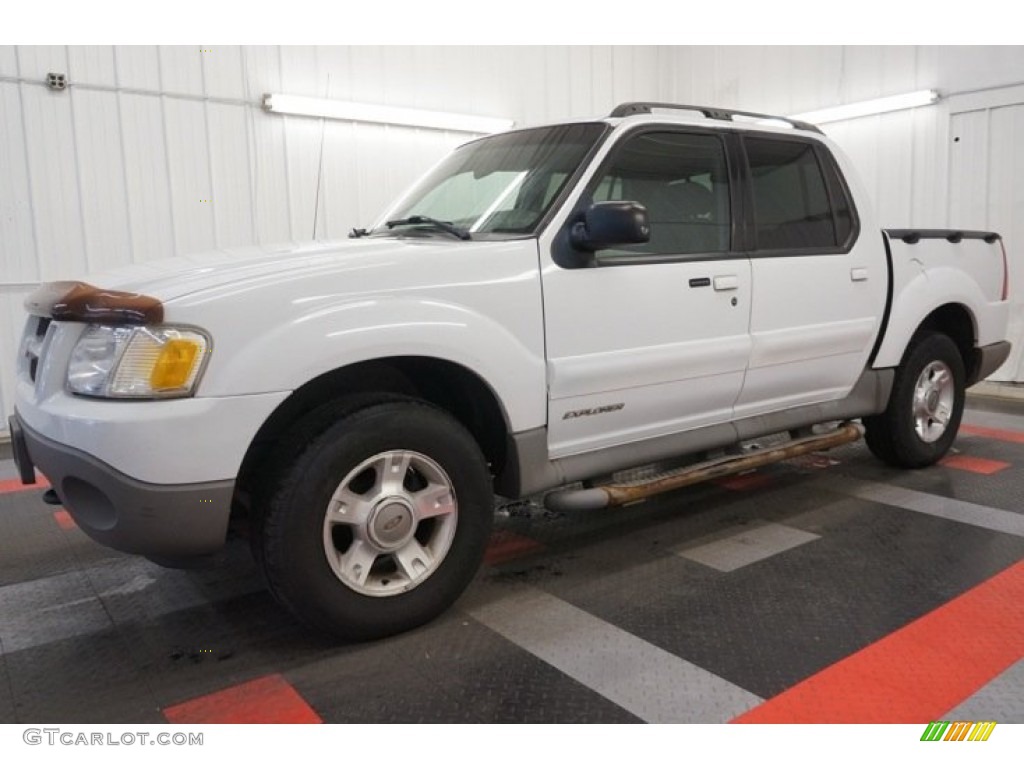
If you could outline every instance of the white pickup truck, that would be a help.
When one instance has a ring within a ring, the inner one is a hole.
[[[690,481],[860,437],[859,425],[815,426],[861,418],[869,448],[882,460],[901,467],[924,467],[946,454],[958,430],[966,387],[993,372],[1007,358],[1007,260],[999,234],[984,232],[882,229],[844,154],[812,125],[747,113],[663,104],[624,104],[607,118],[513,131],[468,142],[427,174],[374,226],[343,242],[225,251],[133,266],[76,282],[46,284],[28,299],[11,433],[22,480],[32,483],[38,466],[81,529],[100,543],[169,563],[221,549],[231,520],[243,522],[272,593],[304,621],[345,638],[371,638],[417,626],[447,609],[472,579],[488,543],[496,493],[513,499],[547,491],[550,506],[580,509],[635,500]],[[686,455],[702,463],[646,484],[608,481],[614,472]],[[793,438],[765,454],[727,452],[733,445],[785,431]]]

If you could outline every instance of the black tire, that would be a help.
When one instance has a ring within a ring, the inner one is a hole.
[[[248,519],[248,536],[250,549],[260,571],[264,573],[263,550],[263,529],[275,493],[300,455],[307,450],[311,443],[343,418],[369,406],[392,402],[413,402],[407,396],[390,393],[371,393],[350,394],[324,403],[298,419],[281,438],[270,456],[263,461],[250,489],[251,503]],[[273,585],[268,581],[269,587],[273,593]]]
[[[866,443],[874,455],[885,463],[902,468],[920,468],[934,464],[948,452],[958,432],[965,401],[965,367],[960,351],[952,339],[942,333],[932,333],[913,340],[896,372],[888,407],[884,413],[864,419]],[[946,409],[939,408],[942,398],[938,391],[946,389],[938,382],[946,370],[951,377],[952,404]],[[926,406],[931,402],[936,416],[949,412],[945,424],[930,417],[931,410],[918,412],[918,384],[923,384],[928,395],[919,401]]]
[[[409,400],[367,406],[342,416],[310,442],[280,476],[253,543],[272,594],[300,619],[316,628],[345,640],[368,640],[405,631],[429,621],[447,609],[466,588],[480,565],[493,522],[493,497],[487,464],[471,434],[451,416],[428,404]],[[433,505],[446,513],[419,516],[432,492],[441,500]],[[369,522],[359,525],[340,524],[337,520],[357,510]],[[401,481],[386,481],[386,467],[403,469]],[[350,556],[366,566],[345,565]],[[338,498],[353,499],[349,505]]]

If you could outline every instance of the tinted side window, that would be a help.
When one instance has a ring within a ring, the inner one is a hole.
[[[819,151],[819,157],[822,161],[835,216],[838,244],[846,245],[854,229],[854,211],[848,194],[844,185],[841,180],[835,160],[829,152]]]
[[[751,172],[757,245],[760,250],[783,249],[832,248],[837,245],[835,226],[823,175],[812,144],[808,143],[773,139],[745,138],[745,145]]]
[[[650,132],[627,138],[614,152],[611,163],[592,188],[593,201],[636,201],[647,209],[651,227],[651,237],[648,243],[602,251],[607,254],[687,254],[725,252],[730,248],[730,213],[728,175],[724,147],[720,138],[715,136],[669,132]]]

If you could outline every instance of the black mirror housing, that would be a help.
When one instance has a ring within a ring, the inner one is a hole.
[[[592,204],[584,213],[583,220],[575,223],[571,230],[570,237],[572,245],[577,249],[590,252],[616,246],[644,243],[648,242],[650,237],[650,226],[646,208],[638,203],[630,201],[607,201]]]

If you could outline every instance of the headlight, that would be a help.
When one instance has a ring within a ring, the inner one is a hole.
[[[70,359],[67,376],[68,388],[74,393],[101,397],[124,398],[160,398],[189,396],[194,389],[212,346],[209,337],[198,329],[163,326],[138,326],[134,327],[98,325],[89,327],[75,346]]]

